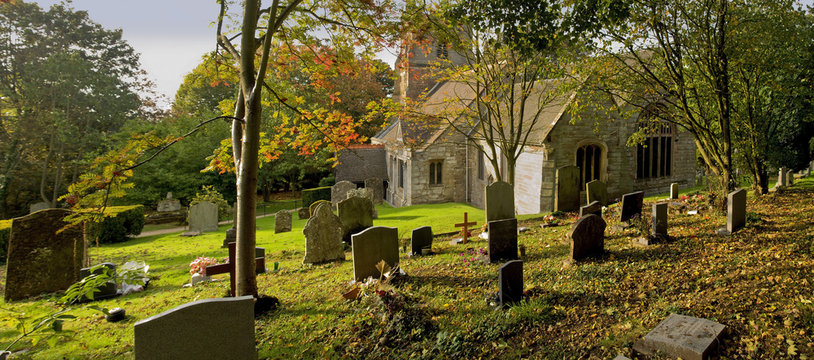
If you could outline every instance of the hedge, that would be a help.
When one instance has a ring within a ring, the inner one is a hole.
[[[325,187],[320,187],[302,190],[302,207],[309,207],[313,203],[319,200],[331,201],[331,189],[330,185]]]
[[[141,205],[134,205],[130,206],[113,206],[105,209],[105,219],[99,224],[95,224],[91,225],[89,230],[92,236],[98,236],[99,243],[113,243],[122,242],[128,240],[127,235],[136,235],[140,234],[144,226],[144,207]]]

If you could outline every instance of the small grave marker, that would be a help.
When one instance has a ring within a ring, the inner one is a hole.
[[[699,360],[706,359],[714,349],[725,327],[724,325],[705,319],[675,314],[671,314],[651,331],[641,339],[636,341],[633,346],[633,351],[645,355],[654,355],[657,351],[661,351],[673,357],[678,357],[688,360]]]
[[[430,226],[423,226],[412,230],[411,237],[411,256],[423,255],[422,249],[429,248],[431,249],[433,236],[432,230]]]
[[[670,186],[670,199],[674,200],[679,198],[679,188],[677,183],[672,183]]]
[[[464,221],[461,223],[455,224],[452,226],[462,228],[462,243],[465,244],[468,242],[469,232],[469,227],[472,226],[477,225],[477,222],[471,221],[473,222],[468,222],[468,213],[464,211]]]
[[[651,230],[651,235],[656,238],[667,238],[668,236],[667,232],[668,224],[668,203],[664,202],[662,203],[652,204],[652,212],[651,217],[652,221]]]
[[[235,287],[236,279],[235,259],[236,257],[235,241],[228,244],[228,256],[229,262],[225,264],[211,265],[206,267],[203,273],[204,276],[209,276],[226,273],[229,273],[230,277],[230,295],[235,297],[236,291]],[[256,256],[255,262],[256,266],[256,273],[263,273],[266,271],[265,266],[264,248],[255,248]],[[257,257],[258,254],[263,254],[263,256]]]
[[[583,259],[592,256],[601,255],[604,251],[604,231],[606,227],[605,221],[599,216],[593,214],[589,214],[579,219],[572,227],[568,235],[570,242],[570,260],[575,261]]]
[[[587,205],[580,208],[579,216],[580,218],[584,216],[589,214],[593,214],[601,217],[602,215],[602,204],[598,201],[593,201]]]
[[[275,215],[275,233],[290,232],[292,228],[292,213],[287,210],[279,210]]]
[[[746,202],[747,194],[745,189],[738,189],[728,194],[727,201],[727,224],[726,228],[719,229],[717,233],[724,234],[730,234],[744,227],[746,220]]]
[[[523,261],[519,260],[512,260],[502,265],[499,269],[499,281],[500,287],[498,297],[500,307],[504,308],[521,301],[523,297],[524,284],[523,279]]]

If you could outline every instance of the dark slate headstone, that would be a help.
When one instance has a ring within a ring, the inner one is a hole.
[[[322,203],[326,203],[330,205],[328,206],[332,206],[330,201],[324,200],[317,200],[309,206],[309,210],[310,216],[313,216],[318,205]]]
[[[310,211],[309,207],[302,207],[297,209],[298,219],[302,220],[303,219],[308,219],[310,216]]]
[[[514,190],[512,185],[506,182],[498,181],[486,186],[485,191],[485,205],[486,221],[500,220],[514,218],[515,216]]]
[[[604,231],[606,227],[605,221],[599,216],[593,214],[589,214],[579,219],[572,227],[568,235],[570,242],[570,260],[580,260],[592,256],[604,254]]]
[[[599,180],[592,180],[586,184],[586,191],[587,203],[589,204],[597,200],[602,206],[608,203],[607,198],[607,185],[603,182]]]
[[[625,222],[629,221],[633,216],[637,215],[641,216],[642,211],[644,194],[641,190],[637,192],[634,192],[623,195],[621,203],[621,214],[620,221]]]
[[[290,232],[292,229],[292,213],[287,210],[279,210],[275,215],[275,233]]]
[[[662,203],[652,204],[652,211],[651,234],[655,237],[667,237],[668,219],[668,203],[664,202]]]
[[[342,241],[342,227],[341,222],[337,216],[331,211],[331,206],[329,202],[316,202],[317,206],[314,213],[307,222],[303,229],[303,233],[305,238],[305,254],[303,259],[303,263],[320,263],[332,261],[341,261],[345,260],[344,245]]]
[[[137,322],[134,326],[134,348],[136,360],[219,359],[257,359],[257,354],[255,340],[254,301],[252,296],[207,299],[188,303],[151,317]]]
[[[730,234],[744,227],[746,220],[746,204],[747,194],[745,189],[738,189],[728,194],[727,208],[727,225],[726,230]]]
[[[117,295],[117,285],[114,279],[96,288],[97,291],[93,293],[93,300],[98,300],[113,297]],[[116,265],[112,263],[101,263],[102,267],[97,268],[93,273],[90,272],[91,268],[81,268],[79,278],[84,279],[92,274],[96,275],[100,275],[104,273],[106,268],[108,272],[111,276],[115,276],[116,272]]]
[[[341,222],[344,231],[343,236],[343,240],[347,242],[351,241],[351,235],[359,232],[373,225],[373,204],[371,200],[367,198],[357,197],[353,197],[340,201],[337,206],[338,212],[337,214]]]
[[[587,205],[580,208],[580,210],[579,214],[580,218],[588,214],[594,214],[598,216],[602,216],[602,204],[598,201],[593,201]]]
[[[555,211],[560,211],[564,212],[571,211],[575,211],[579,209],[580,203],[579,195],[581,190],[580,187],[580,180],[579,168],[576,166],[564,166],[556,170],[555,181]]]
[[[411,250],[410,254],[413,256],[420,255],[422,254],[422,249],[427,248],[431,248],[432,244],[433,236],[432,230],[430,226],[423,226],[412,230],[411,239]]]
[[[513,218],[509,219],[499,220],[488,222],[488,233],[489,235],[488,244],[489,262],[496,263],[502,260],[514,260],[518,259],[517,228],[517,219]]]
[[[369,178],[365,180],[365,188],[370,188],[373,193],[373,200],[374,204],[381,204],[383,201],[384,191],[383,180],[379,178]]]
[[[68,224],[62,219],[72,212],[65,209],[46,209],[18,218],[13,219],[8,243],[6,281],[4,297],[6,301],[18,300],[46,292],[52,292],[66,289],[79,280],[79,274],[84,258],[84,242],[81,228],[74,226],[57,233]]]
[[[654,355],[658,352],[662,352],[668,356],[688,360],[699,360],[706,359],[712,352],[725,328],[724,325],[705,319],[697,318],[675,314],[671,314],[663,321],[641,339],[636,341],[633,346],[634,352],[647,356]]]
[[[524,284],[523,277],[523,261],[519,260],[512,260],[502,265],[499,269],[499,282],[500,286],[498,298],[500,307],[506,307],[512,304],[520,302],[523,297]]]
[[[679,187],[677,183],[672,183],[670,186],[670,199],[674,199],[672,200],[678,199],[679,195]]]
[[[397,228],[379,226],[375,226],[358,233],[352,235],[352,248],[354,275],[355,281],[363,281],[369,277],[377,279],[382,275],[375,266],[381,261],[385,261],[389,266],[393,267],[399,262],[398,247],[398,232]]]

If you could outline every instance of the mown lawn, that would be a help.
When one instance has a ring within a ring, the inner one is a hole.
[[[433,243],[435,256],[411,258],[401,254],[401,267],[410,275],[393,286],[394,293],[407,299],[397,305],[374,294],[359,302],[342,299],[353,273],[349,252],[348,261],[315,266],[302,265],[303,245],[301,229],[306,220],[295,220],[292,233],[273,235],[273,217],[258,220],[258,246],[266,247],[267,263],[279,262],[281,270],[257,276],[260,292],[280,298],[281,308],[256,319],[256,338],[261,358],[591,358],[612,358],[619,353],[630,356],[632,343],[672,312],[712,319],[728,326],[720,348],[726,358],[804,358],[814,353],[814,184],[811,177],[778,194],[749,199],[748,227],[731,236],[714,235],[716,229],[725,225],[724,215],[712,210],[693,216],[670,213],[670,233],[675,239],[669,243],[645,247],[633,244],[634,230],[607,233],[605,257],[569,266],[564,261],[569,249],[564,236],[575,217],[566,215],[563,226],[542,229],[534,219],[521,222],[532,229],[520,236],[519,242],[527,248],[524,269],[528,301],[507,311],[493,311],[486,301],[497,289],[497,265],[479,263],[471,253],[488,246],[482,239],[467,246],[449,246],[447,237]],[[147,291],[98,303],[104,307],[125,307],[129,316],[125,322],[109,324],[90,310],[73,311],[81,317],[64,325],[71,333],[51,348],[41,343],[17,358],[132,358],[133,323],[192,300],[223,296],[228,286],[227,280],[189,288],[180,288],[189,278],[188,263],[198,255],[225,257],[226,251],[219,248],[225,227],[220,232],[192,238],[181,238],[176,234],[144,238],[91,250],[94,261],[146,260],[154,279]],[[375,225],[396,226],[404,239],[412,228],[430,224],[436,233],[452,231],[451,224],[461,221],[464,210],[481,225],[483,211],[457,203],[396,209],[381,206]],[[0,305],[3,309],[35,315],[58,309],[48,298]],[[5,314],[0,326],[0,345],[13,340],[12,321]],[[608,209],[609,228],[618,209],[614,205]]]

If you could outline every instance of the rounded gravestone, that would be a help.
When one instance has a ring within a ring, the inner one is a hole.
[[[373,225],[373,205],[370,199],[359,197],[351,197],[340,202],[337,206],[339,219],[342,223],[344,231],[343,239],[348,243],[351,239],[351,235],[359,232]]]
[[[287,210],[279,210],[275,215],[275,233],[290,232],[292,228],[292,213]]]
[[[324,202],[319,204],[314,210],[314,214],[310,217],[303,229],[303,233],[305,238],[305,255],[303,259],[303,263],[320,263],[340,260],[345,260],[344,245],[342,241],[342,226],[338,216],[334,215],[328,202]]]
[[[592,256],[600,255],[604,253],[604,232],[606,227],[606,223],[601,217],[594,214],[588,214],[579,219],[572,227],[568,235],[570,242],[570,260],[580,260]]]

